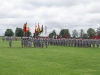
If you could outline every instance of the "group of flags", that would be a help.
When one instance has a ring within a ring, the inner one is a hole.
[[[43,31],[43,26],[42,24],[41,29],[39,24],[39,22],[37,26],[35,22],[35,29],[34,33],[37,34],[38,33],[42,33]]]
[[[98,39],[99,38],[97,34],[96,36],[92,36],[92,39]]]
[[[26,22],[23,27],[23,29],[24,33],[25,33],[30,30],[28,26],[27,28],[27,22]]]
[[[43,26],[42,24],[41,29],[39,24],[39,22],[37,26],[35,22],[35,29],[34,33],[37,34],[38,33],[42,33],[43,31]],[[25,33],[31,29],[27,26],[27,23],[28,22],[24,23],[23,29],[24,33]]]

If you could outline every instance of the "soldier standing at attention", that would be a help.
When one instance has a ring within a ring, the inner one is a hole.
[[[92,42],[94,48],[95,46],[95,39],[92,39]]]
[[[24,45],[23,41],[24,41],[22,36],[21,38],[21,46],[24,47]]]
[[[48,45],[48,41],[46,37],[45,42],[45,43],[46,49]]]
[[[99,41],[99,45],[100,43],[100,39],[98,39]]]
[[[99,41],[100,40],[96,39],[96,43],[97,49],[99,46]]]
[[[42,49],[42,37],[40,40],[40,46]]]
[[[35,49],[36,46],[36,39],[35,37],[33,41],[34,47]]]
[[[9,46],[11,49],[12,45],[12,37],[9,37]]]

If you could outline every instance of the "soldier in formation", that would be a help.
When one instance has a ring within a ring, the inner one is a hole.
[[[3,35],[2,40],[5,41],[5,37]]]
[[[82,38],[78,39],[73,39],[69,38],[67,39],[63,38],[59,39],[50,39],[52,38],[48,39],[48,41],[49,45],[53,45],[64,46],[68,46],[81,47],[89,47],[87,48],[93,47],[97,47],[98,48],[100,44],[100,39],[80,39]]]
[[[89,47],[87,48],[93,47],[97,47],[98,48],[100,44],[100,39],[86,39],[78,38],[80,39],[74,38],[75,39],[69,38],[65,39],[67,38],[58,38],[60,39],[51,38],[47,39],[49,38],[43,38],[35,37],[37,38],[27,37],[21,37],[20,41],[21,39],[21,46],[24,47],[28,48],[32,47],[32,43],[35,49],[36,48],[43,48],[45,46],[47,49],[48,45],[63,46],[79,47],[85,47],[85,48]],[[16,41],[20,38],[14,37],[2,37],[3,42],[4,40],[9,41],[9,46],[12,47],[12,41]]]
[[[45,42],[45,43],[46,49],[48,45],[48,41],[46,37]]]
[[[11,49],[12,45],[12,37],[9,37],[9,46]]]
[[[43,38],[34,38],[33,41],[34,48],[43,48],[44,47],[44,43],[47,48],[47,44],[46,44],[48,41]],[[47,42],[45,42],[45,41],[46,41]]]
[[[28,48],[32,47],[32,37],[21,37],[21,46],[23,47],[27,47]]]

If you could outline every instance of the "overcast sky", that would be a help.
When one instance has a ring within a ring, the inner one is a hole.
[[[33,34],[34,33],[35,23],[37,24],[39,23],[40,25],[47,26],[47,34],[48,34],[55,29],[58,34],[61,29],[65,28],[69,29],[70,33],[75,29],[78,31],[80,31],[80,29],[84,29],[82,30],[87,31],[88,28],[92,28],[96,30],[99,26],[100,28],[100,0],[0,0],[0,35],[4,35],[4,31],[5,32],[7,28],[10,28],[14,30],[12,31],[15,31],[16,27],[23,28],[24,22],[25,24],[27,20],[28,26],[29,28],[30,26],[30,30]],[[45,33],[44,34],[45,36]]]

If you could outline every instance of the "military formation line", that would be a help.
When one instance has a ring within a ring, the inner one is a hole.
[[[64,46],[68,46],[81,47],[99,47],[100,43],[100,39],[70,39],[62,38],[60,39],[49,39],[49,44],[52,45]]]
[[[11,49],[12,45],[12,41],[19,41],[20,39],[21,43],[21,46],[24,47],[28,48],[32,47],[32,44],[36,49],[38,47],[43,48],[45,45],[46,49],[48,45],[48,41],[47,38],[39,38],[25,37],[20,37],[22,38],[14,37],[2,37],[2,40],[5,41],[9,41],[9,46]]]
[[[47,49],[48,45],[62,46],[66,46],[79,47],[89,47],[87,48],[93,47],[97,47],[98,48],[100,44],[100,39],[77,39],[73,38],[75,39],[72,39],[68,38],[70,39],[62,38],[58,39],[50,38],[39,38],[25,37],[17,38],[19,37],[3,37],[2,40],[4,41],[6,41],[4,40],[9,41],[9,45],[11,48],[12,44],[12,41],[16,41],[20,40],[21,42],[21,46],[24,47],[29,47],[29,48],[33,46],[36,48],[38,47],[43,48],[45,46]]]

